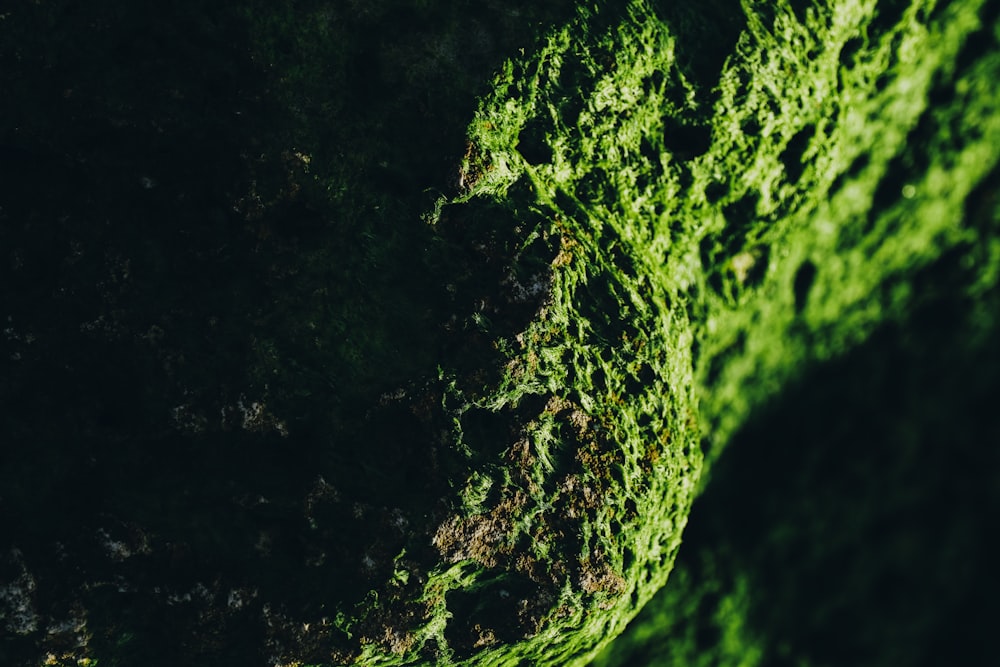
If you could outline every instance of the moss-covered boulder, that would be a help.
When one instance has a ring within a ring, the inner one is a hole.
[[[620,15],[598,10],[557,35],[534,57],[507,71],[471,126],[475,145],[487,158],[477,165],[473,196],[496,196],[537,208],[560,235],[562,247],[551,298],[538,322],[552,321],[562,336],[528,336],[523,348],[531,357],[560,359],[543,373],[550,388],[567,387],[614,433],[623,469],[608,493],[636,503],[639,518],[614,521],[600,553],[618,553],[635,602],[644,600],[670,568],[649,545],[672,544],[687,508],[683,485],[705,473],[691,443],[698,441],[711,462],[752,416],[772,415],[774,401],[807,382],[832,382],[823,367],[879,349],[891,331],[924,328],[928,312],[955,310],[951,331],[925,340],[967,339],[975,355],[995,329],[996,251],[996,96],[987,83],[997,70],[995,8],[983,3],[937,5],[842,2],[806,7],[789,3],[743,3],[744,27],[715,21],[714,44],[733,53],[719,69],[703,48],[705,13],[635,3]],[[776,658],[779,638],[739,640],[740,616],[745,570],[736,570],[718,606],[716,624],[738,635],[698,644],[708,665],[725,650],[736,665]],[[661,607],[691,626],[684,605],[706,595],[698,586],[720,584],[696,553],[686,581]],[[907,395],[913,425],[926,409],[913,388],[886,384],[887,404]],[[733,473],[721,476],[716,496],[737,504],[741,493],[762,494],[749,479],[729,490]],[[667,634],[679,650],[662,652],[662,660],[698,660],[682,636]],[[979,421],[956,447],[975,450],[991,422]],[[789,414],[769,418],[801,425],[803,406],[787,398]],[[856,521],[870,531],[886,514],[854,512]],[[834,376],[834,396],[860,380]],[[982,401],[981,381],[968,381],[969,400]],[[774,447],[760,455],[795,460],[779,447],[776,430]],[[898,540],[933,540],[933,535],[902,531]],[[830,552],[843,540],[859,539],[829,532]],[[903,504],[916,509],[941,500],[929,497]],[[642,661],[642,638],[636,649],[622,665]],[[981,509],[966,525],[980,527],[988,511]],[[784,517],[773,528],[776,536],[792,530]],[[868,489],[894,476],[887,466]],[[951,405],[957,418],[966,412],[960,397]],[[931,343],[906,343],[910,356]],[[743,554],[758,553],[751,545],[734,540]],[[947,560],[947,555],[928,555],[927,564]],[[919,458],[906,456],[911,476]],[[875,465],[858,453],[856,465]],[[920,374],[913,385],[931,389]]]
[[[513,3],[246,3],[217,13],[189,7],[82,9],[69,2],[12,11],[0,28],[40,26],[67,39],[44,48],[10,35],[4,81],[25,103],[9,110],[4,160],[24,166],[3,203],[9,264],[4,431],[3,505],[10,543],[3,557],[4,652],[11,664],[490,665],[583,664],[609,642],[668,579],[694,499],[729,441],[783,392],[866,343],[880,327],[904,325],[943,289],[975,302],[995,292],[1000,261],[995,185],[999,142],[995,2],[712,2],[693,7],[636,0],[571,8]],[[57,198],[43,196],[55,175]]]

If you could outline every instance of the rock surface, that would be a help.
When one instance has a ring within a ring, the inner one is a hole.
[[[636,0],[577,9],[558,3],[304,3],[279,8],[249,1],[225,9],[123,3],[85,9],[70,1],[18,7],[0,20],[2,83],[9,91],[1,156],[11,175],[0,191],[4,318],[2,521],[0,604],[3,664],[486,665],[583,664],[618,633],[668,578],[695,498],[726,446],[777,398],[867,344],[884,327],[904,328],[945,294],[980,307],[966,318],[984,342],[992,329],[1000,251],[996,194],[997,98],[996,3],[839,0],[805,8],[793,2],[712,2],[691,10]]]

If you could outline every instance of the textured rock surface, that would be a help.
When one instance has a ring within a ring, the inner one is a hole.
[[[996,96],[987,83],[996,73],[996,6],[987,3],[901,4],[842,2],[807,9],[783,3],[745,3],[746,28],[735,33],[734,55],[718,71],[696,55],[701,47],[682,12],[664,10],[654,18],[636,4],[621,23],[602,13],[581,22],[590,41],[576,42],[572,29],[556,37],[521,71],[512,71],[472,127],[491,160],[482,190],[528,181],[537,206],[574,240],[578,264],[569,263],[562,282],[581,349],[573,368],[586,368],[587,352],[601,347],[589,333],[619,319],[637,323],[651,350],[665,350],[673,368],[642,356],[665,385],[653,391],[666,405],[643,404],[641,391],[627,391],[636,416],[684,414],[683,364],[692,363],[699,425],[665,418],[671,436],[697,429],[710,464],[738,431],[763,439],[773,423],[789,425],[798,448],[817,448],[814,457],[798,453],[777,427],[753,451],[791,476],[779,483],[756,466],[758,482],[725,468],[707,500],[709,548],[693,552],[678,581],[617,654],[621,664],[640,664],[656,653],[644,644],[659,623],[680,629],[663,635],[662,663],[761,664],[809,659],[813,641],[818,662],[892,664],[926,654],[944,659],[949,642],[929,640],[936,617],[942,634],[985,625],[970,611],[961,623],[930,611],[939,593],[952,609],[980,597],[961,575],[950,581],[960,543],[969,546],[970,567],[985,568],[994,549],[970,536],[986,527],[996,496],[952,505],[962,524],[941,539],[933,517],[962,463],[935,464],[937,447],[954,446],[954,460],[980,460],[975,487],[995,487],[995,457],[981,450],[995,437],[995,424],[980,407],[995,380],[996,241]],[[855,595],[869,587],[884,592],[865,619],[889,638],[881,646],[863,621],[836,621],[866,603],[839,598],[834,585],[805,586],[810,574],[821,578],[851,546],[864,551],[866,533],[884,547],[871,559],[851,562]],[[870,428],[846,429],[839,447],[857,468],[825,451],[820,424],[832,422],[817,405],[858,415]],[[828,470],[833,488],[845,493],[856,483],[862,499],[809,503],[796,496],[821,479]],[[760,517],[737,511],[745,494],[760,498]],[[963,424],[952,441],[933,423],[953,418]],[[637,431],[637,451],[650,451],[657,433]],[[937,344],[962,348],[954,357],[930,357]],[[669,508],[652,501],[642,516],[669,516]],[[786,614],[764,612],[771,590]],[[818,609],[796,617],[789,599]],[[944,571],[925,584],[920,565]],[[871,416],[884,400],[887,427]],[[887,394],[858,392],[867,379]],[[908,610],[897,588],[921,603]],[[603,304],[596,317],[588,314],[588,300]],[[935,387],[932,368],[939,369],[945,390]],[[757,545],[747,526],[756,526],[764,546]],[[920,438],[893,433],[925,428]],[[928,369],[909,370],[925,354]],[[935,316],[944,318],[938,330],[927,326]],[[856,469],[872,470],[863,485]],[[866,356],[880,360],[858,371]],[[880,382],[883,373],[902,379]]]
[[[683,8],[637,1],[582,9],[509,3],[304,3],[288,9],[250,3],[216,14],[186,7],[83,9],[69,2],[17,9],[4,17],[4,82],[22,103],[7,107],[3,159],[18,175],[3,186],[6,334],[3,493],[2,650],[9,664],[573,664],[587,662],[667,580],[693,500],[727,443],[795,383],[822,380],[821,368],[866,347],[880,328],[906,329],[918,314],[952,296],[969,306],[968,329],[989,341],[1000,256],[995,191],[1000,119],[996,111],[995,3],[832,1],[816,7],[747,1]],[[33,29],[61,37],[45,47],[15,36]],[[697,589],[686,564],[677,590]]]

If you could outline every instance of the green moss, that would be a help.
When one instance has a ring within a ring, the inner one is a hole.
[[[237,643],[243,660],[375,665],[583,664],[616,636],[670,575],[692,504],[729,442],[784,389],[865,343],[879,327],[900,323],[935,295],[932,268],[950,256],[967,272],[955,288],[972,299],[994,290],[1000,259],[992,186],[1000,128],[993,85],[1000,66],[987,2],[892,4],[847,0],[818,4],[717,1],[686,9],[637,0],[580,7],[459,3],[246,4],[216,18],[238,49],[210,41],[212,20],[163,34],[207,39],[177,50],[177,72],[211,54],[215,77],[190,85],[165,66],[161,77],[143,77],[152,56],[105,79],[83,77],[87,105],[65,115],[100,125],[110,147],[97,149],[71,133],[46,139],[47,121],[16,115],[31,130],[17,140],[100,167],[101,196],[75,193],[67,211],[88,211],[92,231],[59,230],[56,245],[87,250],[83,269],[67,254],[70,277],[43,288],[11,269],[33,295],[85,283],[91,300],[79,303],[99,352],[129,340],[134,348],[112,386],[146,386],[145,393],[112,390],[82,401],[57,429],[20,415],[7,430],[23,443],[9,477],[15,506],[45,520],[54,538],[17,533],[37,550],[4,565],[52,575],[51,607],[87,610],[92,636],[77,649],[81,657],[214,664]],[[673,600],[721,598],[703,606],[720,630],[716,654],[753,662],[767,642],[742,620],[752,583],[741,571],[727,590],[682,573]],[[32,360],[5,391],[12,396],[47,364],[16,332],[45,329],[50,351],[76,339],[80,323],[38,312],[35,299],[18,297],[14,341]],[[87,459],[108,487],[72,521],[59,513],[58,481],[49,480],[38,510],[24,482],[54,468],[67,478]],[[115,187],[156,147],[174,156],[167,195],[118,205]],[[70,525],[102,530],[109,521],[139,556],[85,559],[95,548]],[[36,409],[39,415],[71,403],[99,369],[60,353],[69,389]],[[65,210],[17,200],[22,239],[45,246],[33,220],[67,220]],[[210,106],[208,129],[176,99],[203,98],[229,72],[247,76]],[[56,539],[67,540],[81,575],[64,583],[50,566]],[[28,76],[10,75],[35,110],[48,98],[28,90]],[[24,453],[41,432],[54,465]],[[71,456],[58,442],[71,431],[90,438]],[[171,242],[177,211],[194,243]],[[127,86],[140,85],[163,105],[137,103]],[[114,251],[101,255],[103,219],[113,228]],[[191,157],[157,136],[165,122]],[[24,656],[54,640],[29,638],[17,646]],[[103,61],[115,53],[84,35]],[[190,272],[173,288],[172,269]]]
[[[903,321],[882,326],[866,342],[836,360],[816,367],[781,392],[740,430],[714,468],[710,485],[695,503],[675,569],[667,586],[648,604],[626,632],[594,662],[598,665],[736,664],[883,665],[929,666],[954,661],[966,664],[989,661],[993,649],[990,638],[996,615],[981,603],[997,595],[997,579],[989,575],[997,544],[983,532],[1000,507],[997,452],[991,446],[1000,427],[995,411],[986,408],[1000,376],[997,351],[998,287],[972,296],[965,291],[978,279],[959,254],[937,260],[918,280],[930,293]],[[742,648],[729,654],[722,637],[739,637]]]
[[[576,529],[583,543],[578,568],[593,549],[607,556],[625,582],[622,598],[596,599],[571,579],[562,592],[588,613],[565,626],[556,610],[548,623],[577,637],[580,656],[597,646],[664,581],[702,468],[700,443],[714,459],[749,416],[816,364],[842,356],[888,322],[900,321],[928,298],[920,277],[944,255],[959,253],[984,276],[996,270],[982,250],[993,245],[993,227],[978,227],[966,216],[965,201],[995,166],[996,97],[987,87],[999,62],[987,53],[970,58],[962,48],[985,30],[975,2],[939,9],[914,3],[893,16],[873,3],[841,2],[797,12],[787,4],[744,4],[748,24],[714,86],[693,80],[683,71],[670,25],[641,2],[630,5],[623,18],[599,11],[554,35],[536,56],[506,69],[469,130],[481,161],[471,196],[496,197],[543,212],[542,233],[558,234],[561,246],[553,273],[551,299],[523,337],[521,358],[535,360],[527,377],[511,373],[484,405],[496,411],[535,392],[578,403],[583,416],[600,424],[616,453],[606,465],[583,462],[581,474],[603,484],[604,504],[632,503],[636,514],[595,513]],[[569,429],[557,429],[543,414],[529,434],[536,452],[536,486],[552,475],[551,452],[581,452]],[[550,495],[529,494],[531,502],[515,510],[544,518]],[[507,664],[502,650],[472,657],[469,664]]]

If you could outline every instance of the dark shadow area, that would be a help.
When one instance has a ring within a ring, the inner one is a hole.
[[[739,0],[712,0],[698,3],[657,2],[653,4],[659,16],[669,25],[676,40],[676,52],[678,64],[686,77],[704,92],[710,91],[717,85],[726,58],[731,54],[739,36],[746,26],[746,17]],[[702,143],[699,137],[695,142]]]
[[[693,509],[677,568],[700,572],[705,552],[715,554],[725,563],[720,572],[701,574],[725,580],[733,573],[746,573],[750,583],[750,630],[767,639],[766,665],[895,665],[985,664],[992,660],[991,630],[999,618],[991,603],[1000,593],[1000,580],[994,572],[1000,548],[993,526],[1000,515],[1000,420],[994,407],[996,387],[1000,386],[1000,335],[994,318],[982,321],[983,304],[959,297],[963,260],[947,256],[917,281],[927,298],[905,323],[885,326],[859,349],[808,374],[788,389],[734,440],[713,471],[709,488]],[[996,304],[995,289],[987,303]]]
[[[454,592],[448,595],[448,608],[456,620],[455,624],[450,624],[446,632],[449,645],[455,649],[459,658],[466,658],[494,644],[503,644],[515,642],[524,637],[525,616],[529,615],[530,610],[525,608],[522,601],[537,595],[538,587],[536,583],[519,575],[507,575],[489,582],[472,592]]]
[[[307,661],[350,655],[356,644],[332,619],[393,578],[394,559],[405,549],[412,588],[435,557],[427,533],[468,459],[446,448],[438,365],[455,368],[468,387],[486,381],[497,354],[491,340],[517,331],[538,305],[499,286],[516,262],[524,283],[546,264],[548,246],[519,247],[523,229],[494,211],[472,212],[435,230],[420,219],[441,192],[451,192],[475,101],[503,60],[573,13],[572,3],[438,3],[416,10],[407,3],[304,3],[278,8],[248,2],[212,9],[193,2],[82,4],[64,1],[13,8],[0,24],[0,218],[0,583],[6,608],[24,611],[0,621],[0,664],[34,665],[46,655],[100,655],[101,664],[254,665],[276,651]]]

